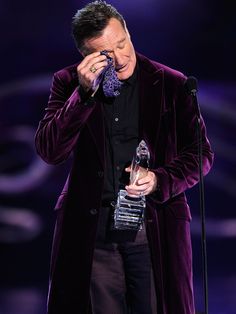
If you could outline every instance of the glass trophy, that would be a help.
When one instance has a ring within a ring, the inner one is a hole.
[[[126,190],[119,190],[118,195],[117,202],[115,206],[114,217],[114,228],[122,230],[141,230],[143,224],[144,218],[144,214],[146,203],[145,196],[141,195],[137,197],[133,197],[129,196]],[[135,184],[140,179],[146,176],[149,168],[150,153],[146,144],[144,140],[142,140],[136,149],[136,153],[132,161],[131,167],[130,178],[130,184]]]

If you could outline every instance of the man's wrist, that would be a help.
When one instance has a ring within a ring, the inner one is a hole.
[[[80,97],[82,101],[82,102],[86,102],[91,96],[92,95],[92,91],[91,90],[87,90],[87,92],[81,84],[78,85],[78,90]]]

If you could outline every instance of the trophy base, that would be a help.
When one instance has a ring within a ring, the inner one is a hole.
[[[145,196],[135,197],[131,197],[128,195],[126,190],[120,190],[118,194],[117,202],[115,206],[114,217],[114,227],[115,229],[124,230],[140,230],[142,229],[142,225],[144,221],[144,212],[146,205],[146,203]]]

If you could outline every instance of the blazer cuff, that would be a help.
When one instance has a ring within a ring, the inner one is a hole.
[[[167,201],[171,196],[171,188],[170,177],[168,173],[164,168],[161,167],[157,169],[150,169],[150,171],[154,172],[157,177],[157,187],[155,191],[151,194],[149,195],[152,200],[158,203],[163,203]]]

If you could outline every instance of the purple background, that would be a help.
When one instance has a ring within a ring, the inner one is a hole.
[[[78,61],[80,57],[74,45],[70,32],[71,19],[77,9],[83,6],[88,1],[47,1],[43,0],[38,3],[27,0],[23,1],[4,0],[0,1],[0,71],[0,192],[0,314],[44,314],[45,310],[51,243],[55,217],[53,207],[66,177],[70,161],[56,167],[47,165],[36,156],[34,146],[34,134],[48,99],[50,85],[53,72]],[[235,292],[236,288],[236,255],[235,248],[236,228],[235,209],[236,187],[236,147],[235,143],[236,123],[236,111],[235,107],[236,93],[235,83],[236,27],[235,12],[233,8],[234,1],[202,0],[189,1],[185,0],[133,0],[127,1],[116,0],[111,1],[125,17],[137,51],[190,75],[197,76],[199,83],[199,103],[208,128],[208,132],[215,154],[214,168],[205,180],[209,294],[209,313],[214,314],[236,314]],[[193,216],[192,231],[194,262],[194,280],[197,311],[203,311],[202,274],[198,186],[187,192]]]

